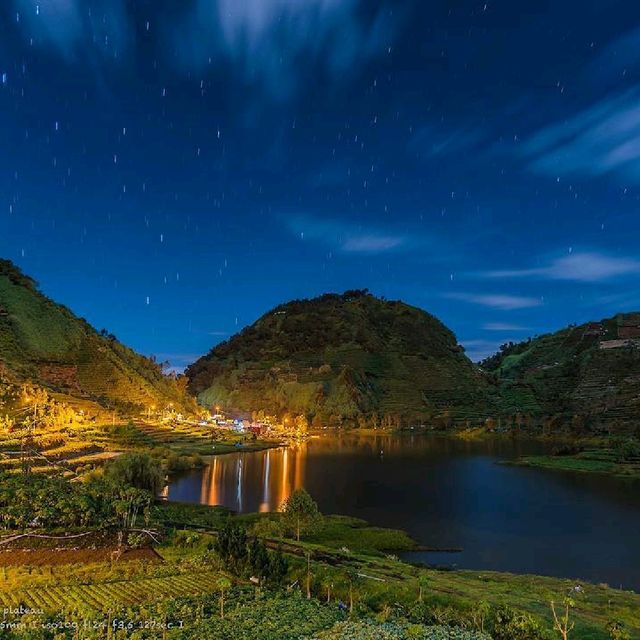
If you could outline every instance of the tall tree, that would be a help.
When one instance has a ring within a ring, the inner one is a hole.
[[[300,541],[302,534],[310,531],[319,524],[321,520],[321,516],[316,503],[305,489],[300,488],[293,492],[283,504],[281,508],[285,525],[287,530],[294,533],[297,541]]]

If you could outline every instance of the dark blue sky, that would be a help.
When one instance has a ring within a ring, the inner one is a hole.
[[[356,287],[425,308],[453,328],[474,359],[490,353],[502,342],[640,306],[640,4],[626,0],[505,1],[345,0],[39,0],[5,0],[0,8],[0,255],[11,259],[39,281],[44,292],[137,349],[183,366],[281,301]]]

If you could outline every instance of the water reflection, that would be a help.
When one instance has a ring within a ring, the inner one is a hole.
[[[200,487],[198,503],[211,505],[223,505],[240,512],[254,511],[265,512],[276,511],[295,489],[303,487],[305,479],[305,462],[307,454],[306,443],[294,447],[274,449],[256,453],[237,453],[214,458],[210,464],[204,468],[200,476]],[[191,475],[179,480],[164,491],[167,498],[175,500],[194,501],[193,483],[197,481],[198,475]]]
[[[418,436],[325,436],[295,447],[258,452],[241,452],[215,457],[207,467],[173,480],[166,493],[173,500],[225,506],[239,512],[276,511],[295,489],[304,487],[313,495],[323,513],[338,513],[360,517],[376,525],[406,529],[422,544],[439,549],[464,548],[462,553],[440,557],[427,554],[417,559],[457,564],[464,567],[557,575],[640,588],[640,549],[637,534],[640,529],[640,496],[637,483],[617,478],[554,472],[495,464],[498,460],[546,450],[546,446],[534,442],[501,440],[474,441]]]

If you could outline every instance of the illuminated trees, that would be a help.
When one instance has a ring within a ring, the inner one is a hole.
[[[321,517],[317,505],[307,491],[303,489],[296,489],[282,505],[281,510],[283,513],[283,521],[286,529],[290,532],[294,533],[297,541],[300,541],[301,535],[310,530],[317,525]]]

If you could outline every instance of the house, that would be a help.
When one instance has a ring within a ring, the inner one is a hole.
[[[627,340],[636,338],[640,338],[640,313],[629,313],[625,314],[620,314],[617,319],[618,329],[618,338],[622,340]]]
[[[635,343],[631,340],[623,339],[619,339],[617,340],[613,340],[601,341],[599,344],[599,348],[603,350],[622,348],[631,346]]]
[[[591,322],[586,325],[583,333],[583,337],[600,336],[604,334],[604,328],[601,322]]]

